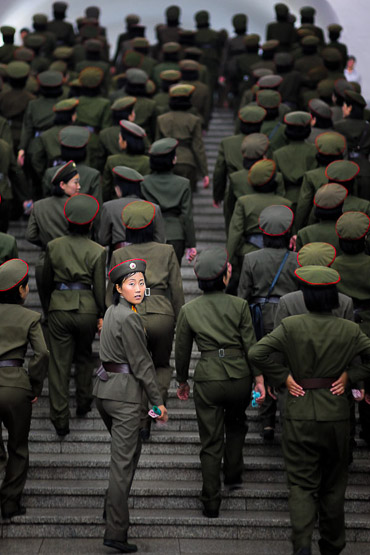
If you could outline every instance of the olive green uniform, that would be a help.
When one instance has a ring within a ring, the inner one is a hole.
[[[232,173],[243,169],[243,159],[241,149],[242,143],[246,136],[245,134],[241,133],[222,139],[219,145],[218,154],[213,175],[213,197],[216,203],[220,203],[224,200],[227,184],[228,176]]]
[[[317,242],[323,242],[331,244],[335,247],[337,254],[341,254],[341,250],[339,244],[339,238],[335,230],[336,220],[323,220],[318,223],[307,226],[298,231],[296,243],[296,250],[299,251],[301,247],[308,243]]]
[[[217,81],[219,73],[219,67],[222,56],[222,52],[223,42],[220,33],[209,28],[201,28],[196,31],[195,40],[195,45],[202,50],[202,55],[199,61],[206,66],[209,72],[209,80],[211,91],[215,90],[217,86]]]
[[[3,64],[7,64],[14,60],[14,54],[15,50],[20,47],[13,44],[2,44],[4,45],[0,47],[0,63]]]
[[[110,103],[108,99],[98,96],[94,96],[92,97],[81,95],[76,110],[77,117],[76,121],[76,125],[84,126],[87,127],[91,134],[89,139],[88,148],[88,155],[91,160],[94,160],[98,150],[98,135],[101,130],[111,126],[112,125]]]
[[[209,87],[200,81],[198,80],[190,81],[192,80],[184,80],[179,83],[184,83],[196,87],[191,97],[191,102],[197,113],[201,119],[202,123],[202,128],[206,130],[208,129],[209,122],[211,113],[211,100]]]
[[[103,198],[104,202],[108,201],[115,198],[114,181],[113,168],[117,166],[126,166],[135,170],[145,177],[150,171],[149,156],[136,154],[135,155],[129,154],[125,151],[120,151],[120,154],[111,155],[107,159],[104,168],[102,179]]]
[[[47,30],[53,33],[56,37],[58,46],[64,45],[71,46],[75,45],[75,36],[72,24],[63,20],[59,19],[48,21],[47,26]]]
[[[309,223],[313,223],[315,220],[313,214],[313,203],[315,194],[321,186],[328,183],[329,181],[325,174],[326,166],[322,166],[305,172],[299,192],[299,196],[295,213],[295,220],[293,226],[293,228],[297,231]]]
[[[148,138],[150,142],[154,139],[156,126],[156,102],[152,99],[140,96],[137,96],[134,108],[135,114],[135,123],[144,129],[147,134]],[[116,92],[120,94],[115,94],[111,95],[111,101],[113,102],[119,98],[123,97],[128,96],[125,92],[122,93]]]
[[[17,152],[19,145],[23,120],[28,103],[36,98],[35,96],[26,90],[13,89],[3,92],[0,96],[0,114],[9,122],[12,140],[15,152]]]
[[[17,245],[16,240],[13,236],[6,233],[0,232],[0,264],[2,264],[6,261],[14,258],[18,258],[18,249]]]
[[[75,67],[75,71],[79,74],[82,70],[88,67],[96,67],[100,69],[104,72],[104,76],[101,85],[102,94],[105,96],[107,95],[110,89],[111,77],[110,70],[110,66],[107,62],[100,60],[83,60],[78,62]]]
[[[153,71],[152,79],[158,88],[161,84],[161,80],[160,75],[163,71],[170,70],[179,70],[179,64],[178,62],[170,61],[164,61],[156,65]]]
[[[11,202],[14,197],[21,201],[26,200],[27,198],[28,188],[22,171],[17,164],[15,158],[11,145],[0,137],[0,194],[1,198],[0,209],[0,231],[6,232],[8,228],[11,212]]]
[[[132,374],[118,374],[108,372],[108,381],[100,381],[97,377],[93,391],[99,412],[111,436],[111,457],[108,490],[106,500],[106,522],[105,539],[126,542],[129,523],[128,497],[141,450],[141,443],[139,433],[142,394],[144,390],[152,405],[162,405],[162,400],[156,384],[154,368],[146,346],[145,331],[140,317],[132,310],[132,306],[124,299],[120,298],[118,305],[109,307],[105,316],[100,341],[100,357],[103,362],[112,362],[128,364]]]
[[[119,145],[120,125],[115,125],[101,130],[99,134],[99,138],[97,146],[95,155],[95,159],[91,160],[91,165],[95,168],[102,172],[104,168],[107,158],[112,155],[121,153]]]
[[[175,250],[179,264],[186,248],[191,248],[196,246],[195,232],[193,217],[190,185],[188,180],[169,171],[170,172],[154,172],[144,177],[141,187],[143,196],[146,200],[156,203],[161,207],[165,228],[165,232],[167,243],[172,244]]]
[[[50,349],[51,355],[49,369],[50,418],[57,429],[68,427],[69,413],[69,380],[72,361],[76,361],[76,402],[78,410],[88,411],[92,401],[92,352],[91,347],[97,328],[97,318],[102,317],[104,313],[105,275],[105,250],[99,245],[84,236],[72,234],[52,240],[47,244],[43,272],[43,281],[48,312]],[[67,284],[77,282],[91,287],[84,290],[54,290],[55,283]]]
[[[19,509],[21,495],[26,481],[29,457],[28,450],[28,437],[30,426],[32,409],[31,400],[41,394],[44,379],[46,375],[49,355],[40,325],[40,314],[30,310],[18,304],[0,304],[0,360],[19,359],[23,361],[26,355],[28,342],[30,343],[34,354],[29,360],[27,372],[22,363],[20,367],[0,367],[0,420],[8,430],[8,460],[4,479],[0,487],[0,496],[1,508],[3,512],[10,513]]]
[[[275,151],[287,145],[288,141],[285,132],[286,125],[279,120],[266,120],[262,122],[260,132],[268,136],[270,142],[269,149],[267,155],[269,156]]]
[[[31,157],[31,164],[40,181],[41,181],[45,171],[48,167],[55,166],[55,162],[61,160],[61,146],[59,136],[60,131],[67,125],[64,124],[60,125],[54,125],[40,134],[39,139],[35,144]]]
[[[289,485],[289,508],[293,532],[292,537],[294,553],[305,546],[309,549],[318,509],[320,513],[319,530],[321,538],[319,542],[321,553],[340,553],[345,546],[344,498],[347,482],[349,443],[349,406],[346,395],[333,395],[328,388],[306,390],[304,396],[296,397],[288,394],[284,412],[283,450]],[[324,313],[311,313],[285,318],[278,328],[264,338],[249,351],[249,358],[253,366],[261,370],[273,385],[278,387],[284,384],[290,372],[296,381],[305,378],[338,378],[345,369],[352,383],[369,376],[370,342],[355,323]],[[277,351],[284,354],[286,366],[282,365],[270,356]],[[356,355],[361,355],[363,364],[350,365]]]
[[[206,510],[218,511],[221,501],[220,475],[222,458],[224,459],[223,471],[225,484],[241,483],[244,465],[242,452],[247,430],[245,411],[250,399],[253,374],[248,362],[248,352],[255,339],[248,303],[241,299],[219,292],[211,292],[203,295],[189,302],[181,309],[177,325],[175,353],[177,380],[181,383],[187,382],[193,339],[202,355],[196,366],[194,376],[194,395],[201,445],[200,455],[203,483],[201,499]],[[235,352],[228,354],[229,349]],[[225,356],[221,357],[223,349]]]

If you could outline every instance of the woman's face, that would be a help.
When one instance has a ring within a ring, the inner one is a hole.
[[[144,297],[145,291],[145,282],[143,273],[137,271],[136,273],[128,277],[122,281],[121,286],[116,285],[116,288],[120,295],[128,302],[134,305],[141,303]]]
[[[61,189],[63,189],[64,193],[68,196],[72,196],[80,191],[81,187],[80,186],[80,181],[79,183],[80,178],[79,174],[77,174],[66,183],[62,181],[60,184]]]

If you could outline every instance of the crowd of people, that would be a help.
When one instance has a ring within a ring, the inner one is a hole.
[[[315,8],[302,7],[300,25],[285,3],[275,4],[276,20],[266,25],[265,41],[248,30],[248,16],[243,13],[232,15],[235,36],[211,29],[211,15],[203,9],[194,15],[196,30],[182,29],[180,7],[168,6],[164,22],[155,26],[156,44],[150,45],[139,16],[126,14],[126,30],[119,35],[114,54],[110,57],[106,29],[99,24],[100,8],[89,6],[74,26],[66,20],[67,3],[53,3],[53,20],[44,14],[34,14],[31,29],[20,30],[21,44],[17,45],[15,27],[1,26],[0,69],[0,420],[8,430],[7,453],[0,435],[0,458],[6,469],[0,492],[2,519],[26,513],[21,500],[28,469],[28,438],[32,408],[48,376],[51,421],[60,439],[70,434],[69,378],[75,364],[76,417],[83,418],[91,411],[93,398],[112,439],[110,478],[104,508],[106,523],[104,544],[123,552],[135,552],[136,545],[128,543],[129,514],[127,501],[143,441],[150,440],[152,416],[167,421],[166,403],[173,371],[170,360],[174,336],[178,399],[189,399],[189,365],[194,340],[201,354],[194,373],[194,398],[201,442],[202,501],[205,518],[218,518],[222,499],[221,470],[226,488],[242,488],[244,443],[247,431],[246,411],[253,390],[259,405],[263,440],[274,440],[277,405],[280,409],[283,452],[287,471],[294,554],[310,555],[313,527],[319,514],[320,552],[324,555],[339,554],[345,546],[344,501],[348,470],[356,444],[355,398],[358,403],[362,438],[370,446],[370,262],[367,235],[370,228],[370,119],[354,59],[340,41],[341,25],[330,23],[327,37],[315,23]],[[235,113],[235,133],[221,140],[213,175],[213,206],[223,206],[227,244],[197,252],[192,208],[198,186],[211,186],[204,141],[215,104]],[[26,240],[42,248],[34,272],[43,315],[22,307],[28,293],[28,263],[18,258],[17,241],[7,233],[11,219],[28,218]],[[201,295],[185,305],[180,268],[184,258],[193,264]],[[101,364],[93,381],[92,342],[99,332]],[[24,360],[28,343],[34,351],[25,371]]]

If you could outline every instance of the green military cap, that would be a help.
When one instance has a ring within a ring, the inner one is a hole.
[[[308,103],[308,106],[311,113],[315,116],[317,115],[325,119],[331,119],[332,117],[332,111],[329,105],[325,102],[319,99],[313,98],[315,99],[311,99]]]
[[[11,61],[7,66],[6,70],[8,77],[15,79],[20,79],[24,78],[29,75],[30,70],[30,66],[25,62],[19,61]]]
[[[135,25],[139,23],[140,22],[140,18],[138,15],[134,14],[128,14],[125,19],[126,23],[131,25]]]
[[[109,271],[108,276],[111,282],[115,283],[123,279],[126,275],[138,272],[145,273],[146,267],[146,261],[143,259],[129,259],[122,262],[115,266]]]
[[[345,199],[348,195],[348,190],[344,186],[337,183],[329,183],[325,184],[318,189],[314,197],[314,205],[320,208],[328,210],[337,208],[343,204]]]
[[[50,64],[49,69],[49,70],[58,71],[64,74],[66,74],[68,67],[67,63],[65,61],[61,60],[56,60]]]
[[[193,92],[194,92],[195,88],[193,85],[183,84],[178,84],[171,87],[169,93],[171,98],[172,97],[190,97]]]
[[[331,266],[334,261],[336,257],[336,250],[334,246],[328,243],[322,242],[313,242],[305,244],[298,252],[297,261],[299,266],[315,265],[322,266]]]
[[[338,78],[334,83],[334,92],[336,96],[339,96],[344,99],[346,90],[353,90],[353,83],[349,82],[346,79],[342,78]]]
[[[274,90],[268,89],[264,89],[256,93],[256,99],[258,106],[262,107],[266,109],[271,109],[278,108],[281,103],[281,96],[279,92]]]
[[[31,73],[28,77],[26,84],[26,90],[29,92],[36,94],[38,93],[40,86],[39,88],[39,83],[35,76],[34,77]]]
[[[284,118],[284,123],[287,125],[297,127],[306,127],[311,125],[311,123],[312,117],[310,113],[302,111],[293,111],[295,112],[290,112],[285,115]]]
[[[301,44],[304,46],[318,46],[320,41],[319,42],[319,38],[314,35],[310,34],[305,36],[301,39]]]
[[[344,183],[353,180],[359,172],[360,168],[358,164],[352,161],[346,160],[338,160],[331,162],[326,168],[325,175],[331,183],[332,182]]]
[[[307,36],[315,36],[314,30],[309,28],[303,27],[305,28],[300,28],[296,31],[299,38],[300,39]]]
[[[152,156],[160,156],[168,154],[174,151],[179,143],[177,139],[171,138],[163,138],[154,142],[151,146],[148,153]]]
[[[48,19],[47,15],[39,13],[33,15],[33,22],[39,25],[46,25],[48,21]]]
[[[85,9],[85,11],[86,17],[98,19],[100,14],[100,10],[99,7],[95,6],[90,6]]]
[[[64,14],[67,8],[68,8],[68,4],[67,3],[58,1],[59,2],[54,2],[52,6],[55,13],[59,13]]]
[[[214,280],[225,272],[229,259],[226,249],[222,247],[211,247],[203,250],[197,255],[194,267],[195,276],[200,280],[208,281],[209,280]]]
[[[179,62],[179,66],[181,70],[188,71],[199,71],[199,64],[198,62],[194,60],[184,59]]]
[[[341,25],[337,24],[331,24],[327,26],[327,28],[329,32],[340,33],[343,29]]]
[[[195,20],[198,25],[201,25],[209,23],[209,12],[205,10],[201,10],[196,13],[194,17]]]
[[[323,65],[321,66],[316,66],[310,69],[307,73],[309,80],[313,82],[313,83],[317,83],[325,79],[328,75],[328,70]]]
[[[330,62],[340,62],[343,60],[342,56],[340,52],[337,48],[327,47],[321,51],[321,55],[323,59],[324,60]]]
[[[129,83],[139,85],[145,85],[148,79],[148,75],[145,71],[138,68],[129,68],[126,72],[126,78]],[[138,54],[141,56],[143,55]]]
[[[61,87],[63,83],[63,75],[61,72],[48,70],[37,74],[37,78],[40,85],[46,88],[54,88]]]
[[[63,128],[59,133],[59,138],[60,144],[66,147],[79,149],[85,147],[87,144],[90,136],[90,132],[86,127],[70,125]]]
[[[267,68],[257,68],[252,71],[252,75],[256,80],[261,78],[262,77],[266,76],[273,75],[273,71]]]
[[[80,34],[81,38],[86,39],[90,39],[97,38],[99,35],[99,29],[97,25],[88,24],[84,24],[81,28],[80,30]]]
[[[44,35],[36,33],[30,33],[25,36],[24,41],[24,45],[28,48],[35,49],[39,48],[44,45],[46,41],[46,37]]]
[[[150,44],[148,40],[144,37],[135,37],[132,41],[132,45],[134,49],[137,48],[149,48]]]
[[[21,259],[15,258],[7,261],[0,265],[0,292],[8,291],[16,286],[23,281],[28,274],[29,269],[28,265],[25,261]]]
[[[334,84],[333,80],[329,79],[323,79],[318,83],[317,87],[317,91],[320,97],[331,97],[334,91]]]
[[[135,105],[136,101],[137,101],[136,97],[131,96],[127,96],[127,97],[118,98],[111,106],[111,110],[116,111],[120,111],[127,110]]]
[[[280,85],[282,83],[283,79],[281,76],[272,74],[273,75],[266,75],[262,77],[258,80],[257,84],[260,88],[261,89],[277,89]]]
[[[162,52],[165,53],[175,53],[180,51],[181,47],[181,45],[177,42],[167,42],[163,44],[162,48]]]
[[[244,37],[243,41],[246,47],[254,47],[259,45],[260,37],[258,34],[251,34]]]
[[[366,236],[369,230],[370,226],[370,219],[368,215],[362,212],[354,211],[349,211],[342,214],[336,223],[336,232],[339,238],[343,239],[352,240],[358,240]]]
[[[154,94],[156,90],[156,85],[153,80],[149,79],[148,80],[146,83],[146,91],[147,95],[151,96],[154,95]]]
[[[15,60],[30,63],[33,59],[35,55],[35,54],[33,50],[25,47],[19,47],[14,51],[13,55]]]
[[[137,137],[144,138],[146,137],[146,133],[144,129],[138,125],[134,123],[127,120],[121,120],[119,123],[121,128],[130,134]]]
[[[233,15],[232,21],[232,25],[233,25],[235,30],[243,30],[246,28],[248,19],[246,14],[240,13]]]
[[[53,107],[53,111],[56,112],[66,112],[71,111],[75,109],[79,103],[79,100],[76,98],[71,98],[67,99],[64,99],[56,103]]]
[[[121,180],[128,181],[134,183],[140,184],[143,180],[144,179],[142,175],[138,172],[132,168],[124,166],[116,166],[112,169],[112,174],[113,172],[114,176]]]
[[[149,226],[152,222],[155,216],[155,206],[150,202],[141,200],[132,202],[126,205],[122,211],[122,223],[126,228],[136,230],[143,229]]]
[[[3,36],[14,36],[16,30],[14,27],[10,26],[2,26],[0,29],[1,32]]]
[[[90,89],[97,88],[102,82],[104,77],[104,73],[103,69],[96,67],[87,67],[79,73],[79,80],[82,86],[88,88],[92,88]]]
[[[280,16],[288,15],[289,11],[289,10],[288,6],[282,3],[277,3],[279,4],[275,4],[274,8],[277,15]]]
[[[126,74],[125,72],[121,72],[123,73],[115,74],[113,77],[113,82],[115,82],[117,84],[118,81],[122,80],[126,80]]]
[[[89,39],[84,42],[84,46],[87,52],[100,52],[102,49],[102,44],[100,40],[96,39]]]
[[[202,51],[200,48],[193,46],[186,48],[184,51],[185,56],[188,57],[188,55],[201,57],[200,56],[202,55]]]
[[[177,70],[165,70],[161,72],[159,76],[161,80],[168,82],[178,82],[181,78],[181,72]]]
[[[82,194],[76,194],[68,198],[64,206],[64,214],[68,222],[79,225],[85,225],[93,221],[99,212],[99,203],[96,198],[90,195],[81,193]]]
[[[143,61],[144,57],[144,55],[134,50],[127,50],[124,55],[123,57],[123,61],[125,65],[129,68],[139,68]]]
[[[64,46],[60,46],[53,50],[53,57],[58,60],[68,60],[72,57],[73,53],[73,49],[72,47]]]
[[[274,161],[270,159],[264,159],[256,162],[250,169],[248,173],[248,182],[254,187],[259,187],[269,183],[274,176],[276,172],[276,165]]]
[[[319,153],[325,155],[329,155],[336,156],[343,153],[346,148],[346,141],[345,137],[341,134],[333,131],[329,131],[319,134],[315,139],[315,145]]]
[[[168,22],[169,21],[176,21],[179,19],[180,15],[180,9],[179,7],[175,5],[172,5],[166,8],[165,14]]]
[[[274,55],[274,62],[276,66],[283,67],[287,67],[293,64],[294,59],[292,55],[287,52],[279,52]]]
[[[306,285],[314,287],[316,286],[321,287],[326,286],[333,285],[337,284],[340,280],[340,276],[338,272],[332,268],[326,266],[312,265],[305,265],[307,266],[298,267],[294,272],[297,278]]]
[[[76,165],[74,161],[71,160],[65,164],[64,164],[57,169],[51,181],[52,185],[56,185],[63,181],[66,183],[76,175],[78,174],[78,170]]]
[[[362,107],[366,107],[366,102],[362,95],[357,92],[353,90],[346,90],[345,93],[345,101],[349,101],[352,104],[356,104]]]
[[[289,232],[292,226],[294,218],[294,214],[290,207],[283,205],[272,205],[267,207],[260,213],[259,220],[259,227],[263,234],[270,236],[282,236]]]
[[[250,159],[257,159],[262,157],[267,151],[270,143],[267,135],[260,133],[253,133],[246,136],[243,141],[241,146],[241,150],[243,158]]]
[[[280,41],[273,39],[271,39],[262,44],[262,46],[261,47],[263,51],[269,51],[274,50],[279,46],[280,42]]]
[[[305,6],[301,8],[300,11],[301,16],[306,17],[312,17],[315,15],[316,11],[313,7],[309,6]]]

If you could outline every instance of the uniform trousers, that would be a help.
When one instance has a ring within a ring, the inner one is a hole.
[[[251,394],[252,378],[249,376],[241,379],[232,379],[221,381],[194,382],[194,398],[201,444],[200,456],[203,484],[201,499],[206,510],[218,511],[221,501],[221,486],[220,475],[222,459],[224,460],[223,471],[225,484],[241,483],[244,466],[243,457],[243,446],[248,428],[245,411],[249,403]]]
[[[166,243],[172,245],[175,251],[176,256],[180,267],[181,267],[181,264],[182,258],[185,252],[185,241],[181,239],[177,239],[179,240],[167,240]]]
[[[314,527],[318,515],[320,539],[319,544],[321,555],[337,555],[345,548],[344,498],[347,482],[349,446],[349,420],[337,421],[291,420],[285,417],[283,440],[282,444],[289,489],[289,507],[292,530],[292,539],[294,552],[303,547],[310,547]]]
[[[129,525],[128,497],[141,451],[141,442],[139,434],[140,416],[140,404],[96,398],[96,404],[99,412],[111,436],[111,456],[109,478],[109,484],[105,502],[106,522],[105,539],[126,542]]]
[[[55,427],[63,428],[68,426],[69,414],[69,382],[72,363],[75,360],[76,403],[79,410],[87,412],[91,406],[92,398],[92,374],[93,370],[92,349],[92,343],[96,332],[97,320],[97,314],[81,314],[74,311],[50,311],[49,316],[49,330],[50,352],[49,375],[50,417]]]
[[[3,422],[8,431],[8,440],[7,444],[8,456],[4,479],[0,488],[0,499],[2,512],[10,513],[19,509],[21,495],[23,491],[26,481],[29,462],[28,439],[30,427],[32,408],[31,400],[33,396],[30,391],[22,388],[0,386],[0,422]]]

